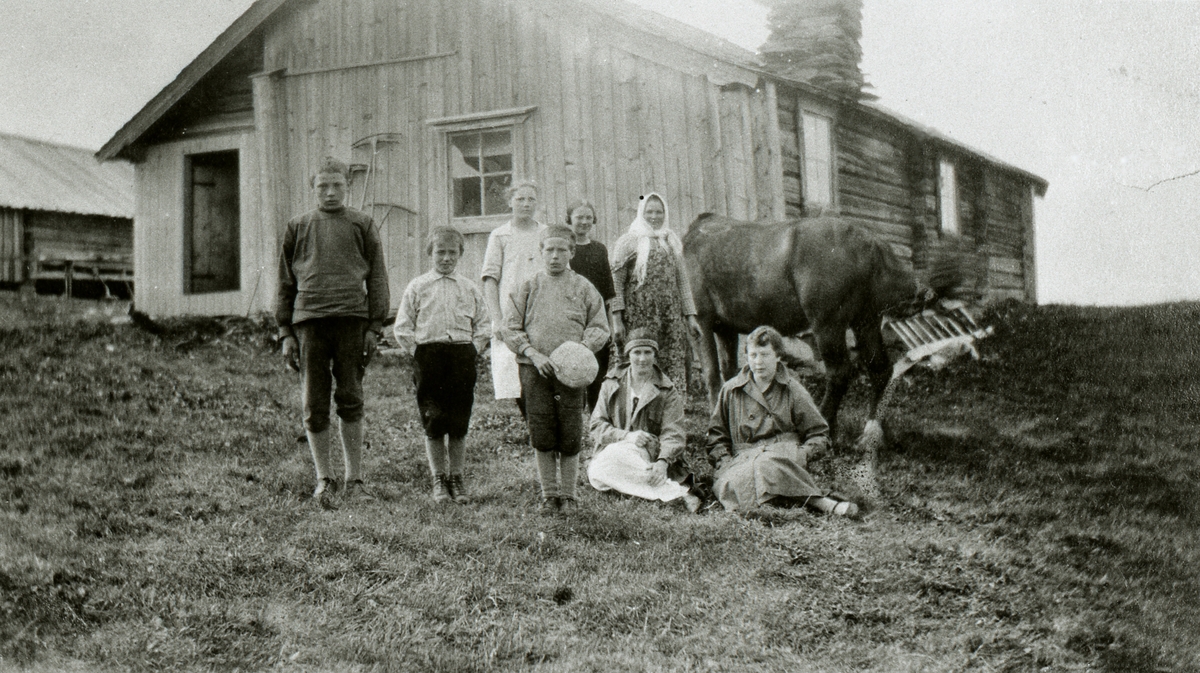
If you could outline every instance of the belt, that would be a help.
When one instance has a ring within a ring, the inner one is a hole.
[[[733,443],[733,448],[735,456],[747,450],[762,448],[781,443],[791,443],[797,446],[801,443],[799,435],[794,432],[784,432],[771,437],[754,442],[749,442]]]

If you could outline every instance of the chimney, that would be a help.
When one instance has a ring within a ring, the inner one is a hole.
[[[859,66],[862,56],[860,41],[862,30],[862,0],[759,0],[770,9],[768,19],[771,33],[759,51],[767,69],[780,75],[807,83],[845,97],[856,99],[873,99],[873,95],[864,92],[865,83]]]

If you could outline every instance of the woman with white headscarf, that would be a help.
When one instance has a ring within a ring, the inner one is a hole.
[[[641,197],[636,219],[614,245],[611,262],[615,293],[610,305],[613,316],[614,352],[620,357],[626,333],[638,328],[647,329],[659,346],[657,362],[670,379],[679,382],[680,390],[686,395],[687,328],[699,334],[695,305],[683,260],[681,238],[669,227],[669,215],[665,199],[657,193],[652,192]]]

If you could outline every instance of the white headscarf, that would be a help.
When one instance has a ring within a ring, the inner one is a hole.
[[[636,257],[634,272],[639,288],[645,280],[647,261],[652,243],[665,246],[675,254],[677,260],[681,260],[683,250],[681,238],[670,228],[669,211],[665,198],[654,191],[642,196],[638,208],[637,216],[629,227],[628,234],[636,239]],[[644,211],[651,198],[657,198],[663,204],[664,218],[662,226],[656,231],[644,218]],[[627,258],[621,262],[627,264]]]

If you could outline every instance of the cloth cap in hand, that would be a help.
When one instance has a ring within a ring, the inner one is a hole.
[[[555,349],[549,356],[551,362],[554,366],[556,377],[559,382],[571,388],[584,388],[595,380],[599,368],[597,360],[591,350],[579,342],[566,341]]]
[[[645,328],[637,328],[628,333],[624,346],[624,353],[629,354],[634,348],[643,347],[650,347],[657,353],[659,346],[657,342],[652,336],[649,330]]]

